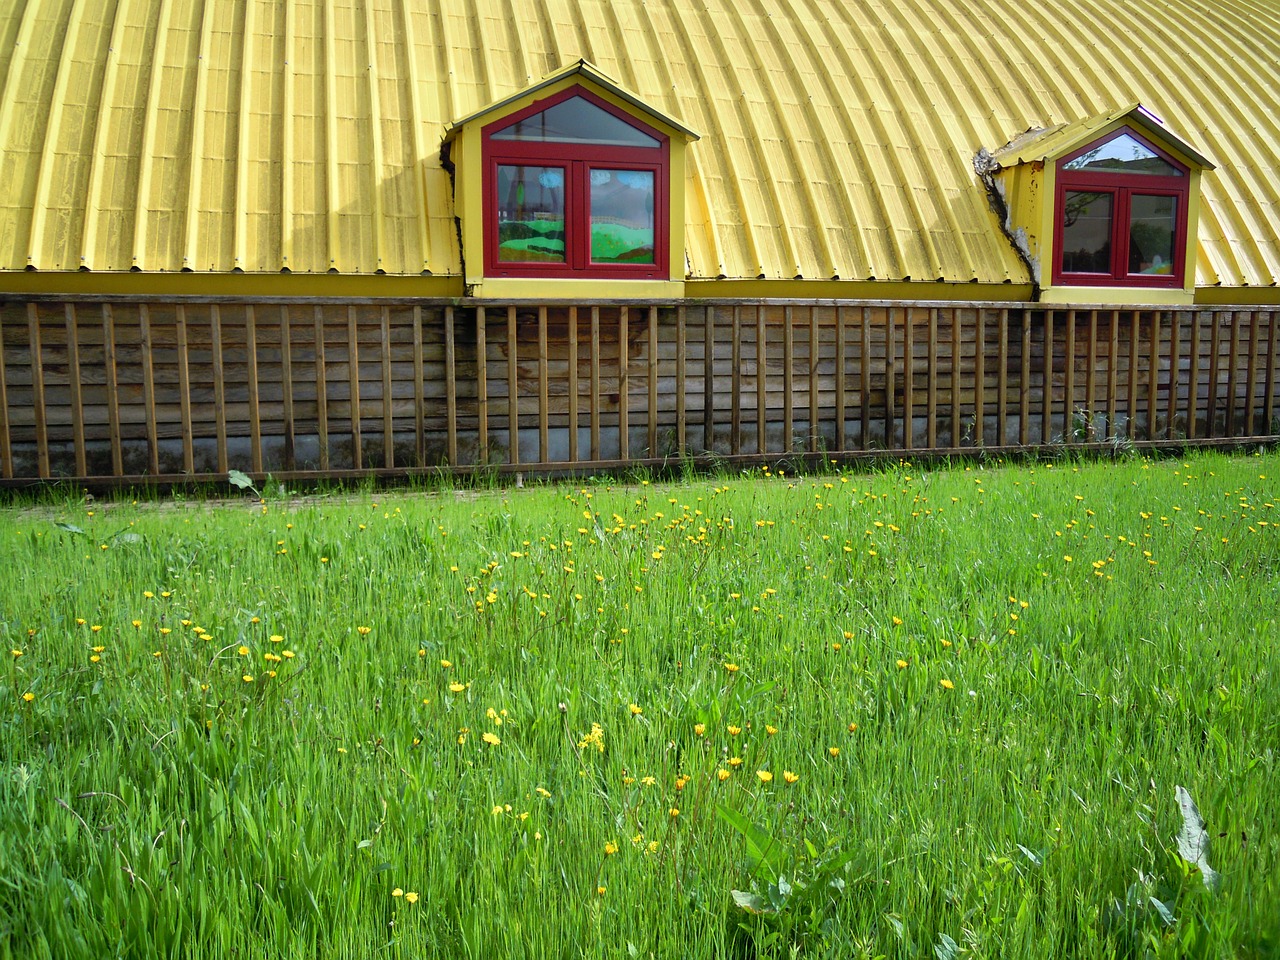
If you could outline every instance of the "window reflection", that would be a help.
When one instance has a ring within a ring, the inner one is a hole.
[[[1155,196],[1134,194],[1130,201],[1129,273],[1145,275],[1168,275],[1173,273],[1174,242],[1177,228],[1177,198],[1169,196]]]
[[[1110,273],[1112,219],[1113,213],[1113,194],[1066,190],[1063,209],[1063,263],[1062,270],[1066,273]]]
[[[564,169],[557,167],[510,165],[499,165],[497,176],[498,204],[498,260],[506,262],[565,262],[565,236]]]
[[[654,263],[654,221],[655,185],[653,171],[614,170],[595,168],[590,170],[591,260],[596,263]]]

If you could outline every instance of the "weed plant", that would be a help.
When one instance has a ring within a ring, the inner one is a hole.
[[[0,617],[5,659],[0,718],[0,957],[903,957],[1265,957],[1280,951],[1280,711],[1280,493],[1280,455],[1090,464],[897,465],[872,475],[838,471],[799,479],[763,470],[732,477],[431,494],[365,490],[323,500],[262,502],[44,504],[0,513]],[[1214,882],[1182,853],[1179,786],[1207,820]]]

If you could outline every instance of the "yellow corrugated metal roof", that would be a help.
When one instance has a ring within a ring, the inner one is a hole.
[[[582,58],[663,114],[679,119],[703,137],[689,151],[686,244],[691,277],[1026,281],[1025,270],[1000,233],[970,163],[979,147],[997,148],[1022,131],[1078,121],[1142,102],[1218,165],[1205,179],[1197,284],[1270,285],[1280,280],[1280,116],[1271,93],[1280,87],[1280,10],[1264,0],[1069,0],[1040,4],[993,0],[157,0],[0,0],[0,270],[323,272],[456,275],[460,270],[451,188],[438,154],[446,126]]]

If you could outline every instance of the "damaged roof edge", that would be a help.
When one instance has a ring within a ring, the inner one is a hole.
[[[1012,139],[1005,145],[991,152],[991,156],[1000,167],[1009,167],[1024,163],[1052,161],[1089,141],[1103,128],[1118,120],[1124,120],[1170,146],[1205,170],[1214,170],[1216,166],[1193,146],[1169,128],[1153,113],[1140,103],[1134,102],[1109,113],[1044,128],[1030,128]]]

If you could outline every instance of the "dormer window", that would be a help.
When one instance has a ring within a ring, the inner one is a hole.
[[[670,145],[667,136],[582,87],[571,87],[484,127],[482,135],[484,174],[485,275],[492,277],[666,279],[668,274]]]
[[[1056,180],[1054,284],[1182,288],[1184,281],[1186,241],[1191,177],[1189,169],[1133,130],[1122,127],[1059,160]]]

